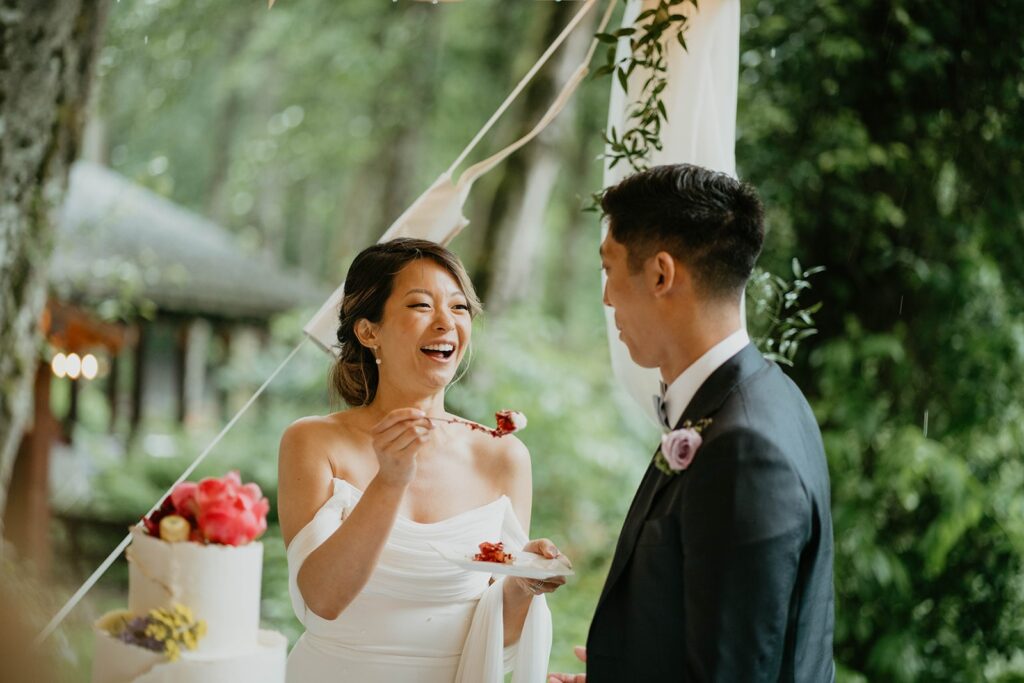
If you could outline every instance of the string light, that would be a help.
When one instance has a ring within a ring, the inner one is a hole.
[[[67,375],[66,356],[62,353],[57,353],[53,358],[51,362],[51,368],[55,376],[59,378],[63,378]]]
[[[82,376],[86,379],[91,380],[97,376],[98,372],[98,362],[96,357],[91,354],[86,354],[82,360],[81,369]]]
[[[76,353],[66,354],[59,352],[53,356],[50,366],[54,375],[59,378],[68,378],[75,381],[80,377],[86,380],[93,380],[99,375],[100,365],[98,358],[90,353],[81,357]]]
[[[74,380],[79,377],[82,369],[81,359],[76,353],[72,353],[66,356],[66,362],[65,367],[67,376]]]

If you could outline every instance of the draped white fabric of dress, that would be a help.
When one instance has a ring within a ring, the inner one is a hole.
[[[502,681],[507,670],[513,670],[513,683],[544,681],[551,648],[551,615],[543,595],[533,598],[518,645],[503,648],[502,577],[489,586],[490,574],[463,570],[442,558],[430,544],[460,544],[470,548],[484,541],[502,540],[513,553],[528,541],[507,496],[435,523],[420,523],[398,516],[378,563],[364,589],[335,620],[325,620],[307,608],[297,584],[297,575],[305,559],[340,527],[361,496],[361,491],[345,480],[333,479],[333,495],[288,545],[289,590],[295,613],[306,629],[288,657],[288,683],[350,682],[439,683],[489,683]]]

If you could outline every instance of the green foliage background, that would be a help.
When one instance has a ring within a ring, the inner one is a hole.
[[[1024,681],[1024,500],[1019,493],[1024,482],[1024,206],[1024,4],[1007,1],[935,4],[916,0],[744,0],[737,156],[741,177],[757,185],[768,207],[770,232],[762,265],[772,273],[789,273],[791,260],[824,268],[803,298],[823,304],[815,319],[820,334],[804,341],[787,370],[811,399],[824,434],[832,474],[837,608],[836,654],[840,681]],[[274,250],[283,260],[334,283],[351,257],[395,217],[382,207],[407,203],[444,169],[532,61],[546,3],[470,2],[441,5],[363,0],[344,3],[279,2],[268,15],[256,5],[195,0],[115,4],[102,65],[101,105],[111,166],[187,206],[217,217],[250,246]],[[523,438],[533,453],[535,486],[534,535],[550,536],[575,558],[580,577],[551,599],[556,621],[553,668],[576,670],[570,646],[582,643],[621,520],[658,435],[610,379],[599,294],[597,219],[578,211],[599,181],[599,163],[587,161],[587,173],[562,173],[548,213],[544,255],[533,276],[540,286],[527,301],[477,324],[472,370],[449,394],[452,409],[483,421],[495,407],[516,406],[531,417]],[[208,460],[207,474],[236,466],[274,497],[277,440],[285,425],[300,415],[329,410],[324,384],[326,358],[308,348]],[[180,437],[181,459],[98,457],[92,515],[129,519],[145,510],[206,441],[203,434]],[[608,81],[586,87],[562,135],[567,166],[597,157]],[[88,664],[87,618],[123,602],[124,572],[115,568],[62,635],[71,670]],[[273,345],[251,366],[221,368],[219,380],[225,388],[253,389],[296,341],[303,314],[276,320]],[[273,529],[267,540],[263,616],[293,638],[300,632],[287,603],[283,551]],[[455,246],[471,265],[488,254],[470,235],[485,224],[498,179],[484,179],[469,206],[475,224]],[[102,397],[98,389],[83,392],[81,441],[90,442],[90,409],[102,425]],[[516,126],[505,123],[486,142],[494,148],[510,139]],[[753,327],[770,326],[753,295],[750,313]],[[530,121],[530,112],[512,111],[513,121]]]
[[[847,681],[1021,680],[1021,477],[1024,346],[1022,151],[1024,128],[1024,45],[1019,28],[1024,8],[1011,2],[932,4],[921,2],[797,2],[744,4],[738,161],[743,175],[759,186],[771,212],[770,260],[793,256],[827,269],[815,282],[815,295],[823,300],[814,347],[791,372],[812,399],[824,433],[831,468],[836,545],[837,657]]]

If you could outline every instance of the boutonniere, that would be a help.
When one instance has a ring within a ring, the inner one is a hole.
[[[662,436],[661,444],[655,456],[655,465],[662,472],[671,476],[677,475],[689,467],[702,443],[702,434],[712,422],[711,418],[704,418],[694,423],[688,420],[683,423],[681,428],[668,432]]]

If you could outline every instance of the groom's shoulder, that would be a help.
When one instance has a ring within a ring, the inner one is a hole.
[[[817,427],[806,401],[796,386],[775,363],[765,360],[763,365],[735,385],[711,413],[702,417],[710,418],[710,423],[704,435],[705,446],[738,447],[757,443],[759,451],[784,452],[792,449],[795,441],[801,440],[797,432]]]
[[[827,469],[820,430],[808,402],[798,387],[775,363],[768,361],[768,367],[737,386],[718,410],[705,436],[705,445],[716,451],[730,452],[741,462],[756,460],[763,463],[774,462],[797,473],[798,479],[818,481]]]
[[[747,428],[772,440],[780,437],[793,436],[793,428],[817,430],[817,424],[806,398],[794,381],[773,361],[764,358],[764,365],[762,369],[737,385],[735,389],[725,400],[720,411],[726,422]]]

